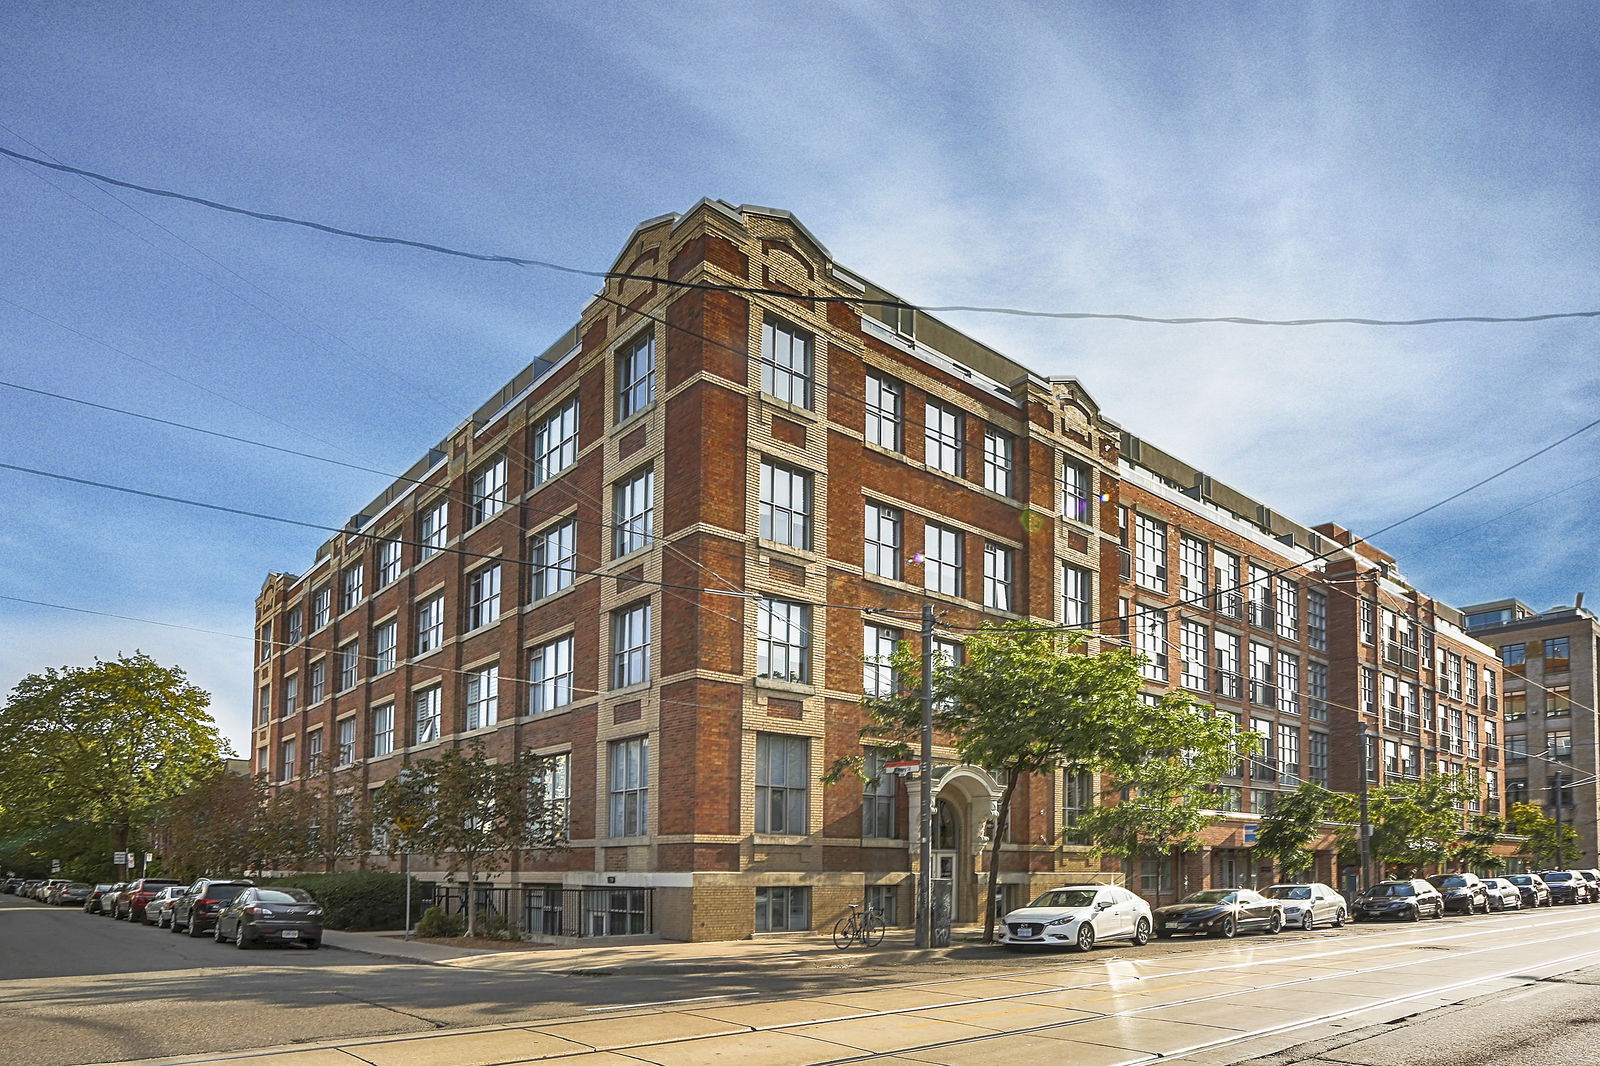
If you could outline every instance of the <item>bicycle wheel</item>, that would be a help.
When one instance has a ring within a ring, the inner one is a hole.
[[[849,948],[854,943],[857,934],[852,917],[848,916],[839,919],[836,923],[833,930],[833,938],[836,948],[842,950]]]
[[[870,916],[865,922],[861,934],[862,943],[867,947],[875,947],[881,944],[885,936],[886,926],[882,919]]]

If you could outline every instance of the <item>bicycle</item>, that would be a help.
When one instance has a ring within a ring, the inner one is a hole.
[[[877,947],[883,940],[887,929],[880,910],[868,905],[863,911],[862,904],[848,904],[850,913],[836,922],[833,932],[833,937],[836,948],[844,950],[857,943],[865,947]]]

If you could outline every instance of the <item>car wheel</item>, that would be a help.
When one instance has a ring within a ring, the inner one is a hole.
[[[1332,924],[1335,928],[1341,928],[1345,925],[1349,918],[1345,909],[1341,907],[1336,913],[1335,917]]]
[[[1092,950],[1095,944],[1096,937],[1092,924],[1085,920],[1080,926],[1076,940],[1076,947],[1081,952],[1088,952]]]
[[[212,937],[215,942],[219,944],[225,944],[227,942],[223,934],[222,928],[220,922],[213,928]]]
[[[1214,935],[1223,938],[1233,938],[1237,932],[1237,922],[1234,916],[1230,915],[1223,918],[1216,930]]]
[[[1305,912],[1301,927],[1305,931],[1309,932],[1314,930],[1315,924],[1315,918],[1313,910],[1309,909]]]
[[[1409,907],[1406,913],[1406,921],[1415,922],[1421,919],[1420,907],[1414,905]]]
[[[1284,926],[1283,912],[1274,910],[1269,917],[1266,930],[1271,935],[1275,935],[1280,934]]]
[[[201,930],[198,922],[192,916],[186,930],[189,937],[196,938],[205,935],[203,930]]]
[[[1148,919],[1141,917],[1137,920],[1132,940],[1134,946],[1142,946],[1148,943],[1151,935],[1151,926]]]

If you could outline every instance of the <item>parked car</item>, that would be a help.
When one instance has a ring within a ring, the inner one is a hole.
[[[1201,890],[1190,894],[1176,903],[1157,908],[1153,913],[1156,937],[1166,939],[1177,933],[1190,933],[1226,937],[1254,929],[1276,934],[1282,930],[1284,923],[1284,910],[1282,901],[1267,898],[1249,888]]]
[[[1593,901],[1600,902],[1600,870],[1592,869],[1577,869],[1574,871],[1581,875],[1589,882],[1591,889],[1591,897]]]
[[[1009,948],[1029,946],[1074,946],[1081,951],[1090,951],[1099,940],[1126,938],[1136,945],[1148,943],[1153,927],[1151,911],[1146,902],[1125,889],[1111,885],[1082,884],[1065,886],[1046,891],[1026,907],[1012,911],[1005,916],[998,932],[998,942]]]
[[[1446,912],[1444,897],[1431,883],[1421,879],[1390,880],[1377,883],[1358,895],[1353,902],[1352,914],[1355,919],[1398,918],[1416,922],[1424,916],[1442,919]]]
[[[0,883],[0,893],[11,894],[15,894],[18,888],[22,882],[22,878],[9,878]]]
[[[164,928],[170,924],[171,916],[171,906],[177,897],[186,891],[187,886],[179,885],[164,886],[145,904],[142,920],[143,924]]]
[[[1549,887],[1538,874],[1511,874],[1506,879],[1519,889],[1524,907],[1532,908],[1552,906],[1553,900]]]
[[[1553,903],[1574,905],[1593,902],[1595,894],[1591,885],[1581,874],[1573,869],[1539,871],[1539,876],[1545,881],[1551,892]]]
[[[22,881],[18,888],[16,894],[23,898],[31,898],[32,890],[40,883],[36,880],[31,879]]]
[[[1446,910],[1470,914],[1475,913],[1487,913],[1489,909],[1488,893],[1481,878],[1469,872],[1460,872],[1434,875],[1426,879],[1443,895]]]
[[[259,943],[302,943],[311,949],[319,948],[322,940],[324,910],[307,890],[295,888],[250,888],[245,889],[223,906],[216,916],[213,936],[218,943],[233,941],[238,948],[247,949]],[[1092,947],[1095,935],[1091,932],[1088,944]]]
[[[132,922],[143,922],[145,906],[164,887],[182,885],[178,880],[164,878],[145,878],[131,883],[118,898],[114,916]]]
[[[115,917],[115,910],[120,896],[128,889],[128,883],[120,882],[112,885],[101,897],[98,908],[97,913],[109,917]]]
[[[42,902],[50,902],[50,894],[57,886],[71,883],[69,878],[51,878],[42,881],[34,888],[32,897]]]
[[[94,885],[83,903],[83,908],[86,913],[98,913],[100,901],[104,895],[112,886],[106,883],[99,883]]]
[[[52,890],[51,902],[60,906],[72,905],[81,906],[92,892],[95,887],[87,883],[74,882],[57,886]]]
[[[1504,878],[1485,878],[1483,882],[1487,893],[1489,909],[1495,911],[1520,910],[1523,905],[1522,895],[1518,886]]]
[[[172,905],[169,927],[174,933],[187,931],[190,936],[197,937],[212,931],[217,916],[223,906],[253,884],[247,880],[232,880],[201,878],[176,897]]]
[[[1337,928],[1344,925],[1348,917],[1348,906],[1343,896],[1325,883],[1286,883],[1270,886],[1262,891],[1263,896],[1282,901],[1285,923],[1309,931],[1319,923],[1327,923]]]

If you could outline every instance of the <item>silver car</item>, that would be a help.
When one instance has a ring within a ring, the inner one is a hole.
[[[1285,883],[1271,886],[1261,891],[1263,896],[1282,901],[1286,927],[1297,927],[1304,930],[1311,930],[1319,924],[1326,924],[1336,928],[1343,926],[1348,919],[1349,909],[1345,899],[1331,887],[1322,883]]]
[[[1484,878],[1483,883],[1487,893],[1489,910],[1493,911],[1520,910],[1523,902],[1521,891],[1518,886],[1503,878]]]

